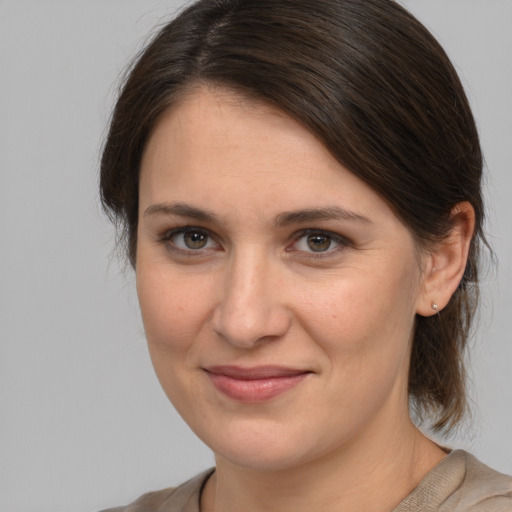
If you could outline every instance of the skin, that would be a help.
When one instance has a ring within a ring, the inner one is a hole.
[[[420,251],[408,230],[373,190],[338,163],[318,140],[295,120],[272,108],[219,89],[201,87],[166,112],[150,138],[141,164],[140,201],[136,272],[138,293],[151,359],[164,391],[191,428],[215,452],[217,469],[203,491],[201,508],[205,511],[391,510],[446,453],[420,433],[409,418],[407,381],[412,335],[416,314],[435,314],[431,307],[434,298],[442,310],[456,286],[471,235],[471,209],[461,206],[456,215],[458,232],[437,251]],[[271,399],[247,403],[227,396],[215,387],[207,369],[219,364],[244,368],[277,365],[309,372],[297,385]],[[323,209],[323,218],[313,218],[310,211]]]

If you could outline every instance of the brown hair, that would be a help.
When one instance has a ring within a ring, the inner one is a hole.
[[[434,317],[417,317],[410,367],[409,394],[419,416],[432,418],[434,430],[448,430],[460,420],[466,408],[463,356],[477,302],[477,268],[479,247],[484,240],[482,231],[483,211],[481,192],[482,157],[474,120],[459,78],[442,48],[424,26],[393,0],[200,0],[192,4],[156,35],[129,71],[114,111],[101,162],[101,198],[106,211],[123,228],[131,264],[135,263],[138,209],[138,186],[140,159],[152,130],[162,113],[184,93],[201,84],[221,86],[270,103],[302,123],[323,142],[339,162],[382,195],[422,247],[446,237],[450,230],[449,213],[456,203],[469,200],[476,213],[476,226],[464,277],[446,308]]]

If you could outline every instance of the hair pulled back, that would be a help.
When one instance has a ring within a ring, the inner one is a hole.
[[[432,419],[435,430],[448,430],[462,418],[466,405],[463,356],[477,302],[478,254],[482,241],[483,207],[481,193],[482,157],[475,123],[460,80],[442,48],[424,26],[393,0],[200,0],[192,4],[158,33],[129,70],[114,110],[101,161],[101,197],[106,212],[122,227],[131,264],[136,261],[139,168],[144,149],[152,130],[164,111],[195,87],[203,85],[224,87],[273,105],[300,122],[323,142],[337,160],[384,198],[423,248],[446,237],[450,231],[450,211],[457,202],[468,201],[475,209],[476,227],[464,277],[446,308],[434,317],[417,317],[410,368],[409,395],[418,415]]]

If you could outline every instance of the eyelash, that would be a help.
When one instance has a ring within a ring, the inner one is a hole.
[[[179,235],[191,234],[195,233],[203,235],[207,237],[207,244],[211,241],[215,242],[215,247],[212,249],[217,249],[221,246],[215,239],[210,232],[206,229],[193,226],[183,226],[166,231],[164,235],[159,238],[159,242],[164,244],[166,248],[176,254],[191,257],[204,256],[203,248],[195,249],[189,248],[187,249],[179,247],[171,240]]]
[[[303,253],[303,258],[315,259],[319,259],[331,257],[351,246],[352,244],[349,240],[335,233],[325,230],[309,228],[299,231],[292,236],[293,243],[285,248],[287,252],[292,252]],[[176,254],[188,257],[195,257],[204,256],[204,250],[218,250],[222,246],[208,229],[192,226],[183,226],[166,231],[164,235],[159,237],[158,241],[166,246],[166,248]],[[196,233],[208,237],[206,243],[214,242],[215,246],[211,247],[193,249],[191,248],[179,248],[172,238],[187,234],[192,234]],[[329,247],[324,251],[310,251],[297,249],[296,246],[301,240],[311,236],[325,237],[329,242]],[[333,243],[338,245],[333,248],[330,247]]]
[[[294,242],[292,246],[287,248],[287,252],[304,252],[306,258],[315,259],[319,259],[331,257],[351,246],[351,242],[344,237],[330,231],[318,229],[305,229],[293,235]],[[331,248],[330,246],[324,251],[320,251],[316,252],[312,251],[302,251],[299,249],[294,248],[300,240],[305,239],[311,236],[325,237],[332,243],[337,244],[337,247]]]

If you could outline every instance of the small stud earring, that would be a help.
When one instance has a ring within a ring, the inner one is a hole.
[[[433,302],[431,306],[433,310],[437,312],[438,310],[438,306],[436,302]]]

